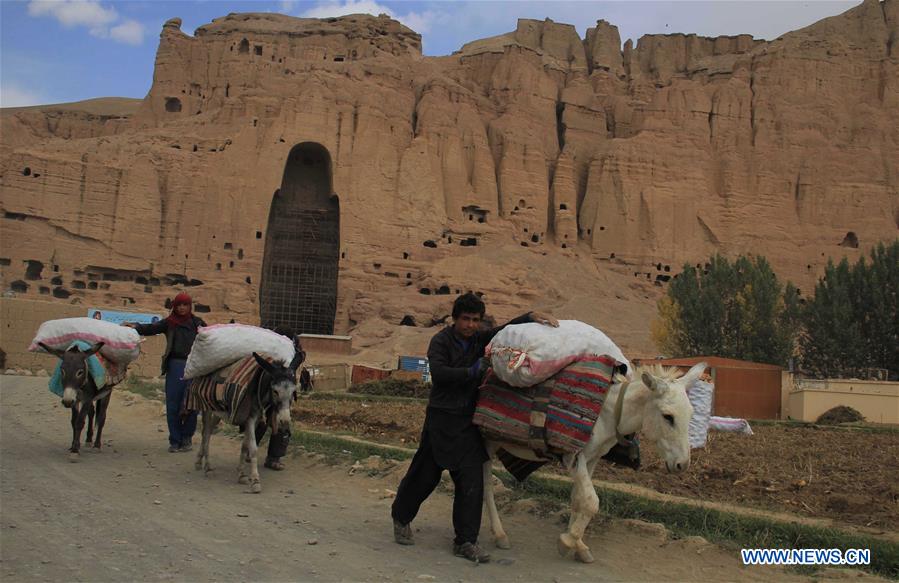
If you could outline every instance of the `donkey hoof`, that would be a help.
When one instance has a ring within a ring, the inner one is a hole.
[[[195,463],[195,468],[196,470],[200,470],[204,469],[203,466],[202,462],[201,460],[197,460]]]
[[[575,556],[578,561],[589,564],[594,562],[595,560],[590,550],[585,545],[581,546],[580,545],[576,551]]]
[[[243,475],[238,477],[238,483],[241,484],[248,484],[249,482],[249,480],[247,476],[243,476]]]
[[[262,485],[258,482],[252,484],[251,488],[251,492],[256,494],[261,493],[262,490],[261,486]]]
[[[564,557],[568,556],[577,546],[574,538],[570,534],[566,533],[560,534],[557,546],[559,554]]]
[[[80,456],[79,452],[69,452],[68,456],[68,460],[73,463],[76,463],[80,461]]]
[[[505,535],[496,538],[495,542],[496,548],[507,550],[511,548],[510,540],[507,535]]]

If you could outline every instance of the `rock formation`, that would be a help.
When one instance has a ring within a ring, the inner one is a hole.
[[[420,353],[458,290],[478,290],[499,320],[535,305],[598,325],[634,354],[654,354],[648,333],[656,299],[685,263],[703,263],[713,252],[765,254],[780,275],[809,293],[829,257],[859,258],[876,242],[896,238],[899,212],[899,0],[868,0],[849,11],[769,42],[741,36],[647,35],[622,47],[616,27],[600,19],[582,40],[572,25],[521,19],[515,32],[470,43],[448,57],[422,57],[420,35],[386,16],[355,15],[321,20],[266,14],[231,14],[186,35],[175,18],[162,27],[151,91],[132,113],[52,107],[3,111],[0,277],[5,290],[98,306],[157,309],[177,288],[190,287],[208,321],[259,321],[261,280],[285,276],[266,255],[289,243],[270,226],[273,200],[317,200],[336,209],[334,333],[353,333],[357,345],[386,360],[392,351]],[[314,245],[300,263],[329,268]],[[299,294],[311,306],[319,288]]]

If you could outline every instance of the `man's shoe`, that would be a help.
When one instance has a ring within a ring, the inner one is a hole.
[[[188,452],[192,450],[192,445],[191,441],[181,445],[179,449],[177,450],[180,452]]]
[[[414,545],[414,541],[411,527],[411,523],[404,525],[395,519],[393,522],[394,526],[394,535],[396,543],[403,545]]]
[[[178,452],[180,448],[179,447],[174,445],[170,445],[169,449],[168,447],[168,452],[170,453],[174,453]]]
[[[481,549],[476,543],[466,542],[460,545],[454,544],[453,549],[455,556],[462,557],[476,563],[488,563],[490,560],[490,555]]]

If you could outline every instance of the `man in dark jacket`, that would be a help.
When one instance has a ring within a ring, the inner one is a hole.
[[[481,521],[483,498],[483,465],[488,458],[479,430],[472,422],[477,400],[479,383],[486,370],[485,347],[504,326],[482,331],[481,322],[485,313],[485,304],[476,294],[468,293],[457,297],[453,307],[453,322],[432,338],[428,351],[429,365],[433,384],[431,390],[419,447],[399,488],[392,507],[395,541],[408,546],[414,543],[410,524],[424,501],[438,485],[443,470],[449,470],[454,486],[453,523],[455,531],[454,554],[475,562],[488,562],[490,557],[477,544]],[[534,311],[510,321],[507,325],[534,322],[555,326],[559,323],[550,316]]]

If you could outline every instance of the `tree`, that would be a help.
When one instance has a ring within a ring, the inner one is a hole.
[[[793,354],[799,317],[799,308],[796,288],[791,284],[781,285],[765,258],[740,256],[733,264],[719,254],[710,259],[704,270],[689,265],[670,283],[667,295],[657,304],[658,315],[652,327],[653,339],[662,351],[676,357],[704,355],[713,355],[786,365]]]
[[[804,331],[801,339],[802,367],[814,376],[838,376],[855,375],[867,368],[887,369],[891,378],[899,375],[899,267],[899,239],[888,246],[881,243],[871,250],[870,265],[864,257],[851,267],[845,258],[836,265],[829,261],[824,275],[817,283],[814,296],[806,305],[802,315]]]

